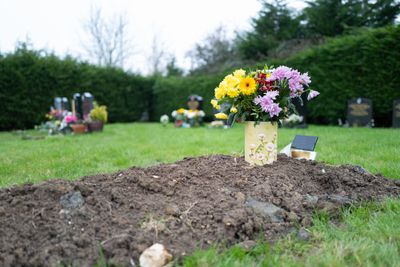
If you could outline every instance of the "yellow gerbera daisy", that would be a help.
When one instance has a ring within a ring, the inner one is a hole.
[[[241,92],[245,95],[250,95],[254,93],[256,89],[256,83],[254,79],[250,77],[242,78],[239,84],[239,88]]]
[[[227,114],[223,113],[217,113],[216,115],[215,113],[215,118],[220,119],[224,119],[225,121],[228,117]]]

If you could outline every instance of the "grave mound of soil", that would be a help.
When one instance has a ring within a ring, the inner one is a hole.
[[[75,181],[52,180],[35,185],[29,184],[0,190],[0,266],[90,266],[98,260],[101,254],[112,264],[131,266],[132,261],[137,263],[140,253],[154,243],[163,243],[174,257],[178,258],[198,248],[205,248],[217,241],[230,245],[264,236],[268,240],[272,241],[296,227],[310,225],[312,213],[318,208],[334,214],[344,205],[363,200],[378,200],[388,196],[398,197],[400,193],[400,181],[391,180],[379,175],[373,175],[358,166],[332,166],[317,162],[295,160],[282,155],[274,164],[261,167],[251,167],[241,158],[219,155],[195,158],[187,158],[174,164],[166,164],[145,168],[134,167],[117,173],[88,176]]]

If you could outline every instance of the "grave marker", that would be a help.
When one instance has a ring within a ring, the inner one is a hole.
[[[310,136],[296,135],[292,143],[289,144],[279,152],[285,154],[289,157],[300,159],[315,160],[318,153],[314,151],[318,138],[317,136]]]
[[[296,135],[292,143],[291,148],[296,149],[304,150],[309,151],[314,151],[318,138],[317,136],[312,136]]]
[[[364,98],[355,98],[348,101],[347,119],[350,126],[369,126],[371,125],[372,117],[372,102],[370,99]]]
[[[93,107],[94,98],[92,94],[88,92],[85,92],[82,97],[82,115],[84,120],[88,119],[90,115],[90,111],[94,108]]]
[[[66,97],[62,97],[62,110],[69,110],[69,102],[67,98]]]
[[[392,123],[392,127],[396,128],[400,128],[400,99],[393,101],[393,112]]]
[[[59,110],[61,111],[62,109],[62,99],[59,97],[55,97],[54,100],[54,109]]]
[[[76,93],[73,95],[74,105],[73,103],[75,110],[75,115],[78,119],[82,119],[82,100],[81,95],[80,93]]]

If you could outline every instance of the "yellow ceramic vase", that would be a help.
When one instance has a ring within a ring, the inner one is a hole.
[[[245,160],[252,165],[260,165],[271,164],[277,160],[277,122],[262,122],[256,125],[254,121],[247,121],[245,124]]]

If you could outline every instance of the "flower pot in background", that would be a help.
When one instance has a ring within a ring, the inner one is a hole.
[[[82,134],[86,132],[86,126],[84,124],[80,124],[81,123],[77,124],[71,124],[71,128],[73,129],[74,134]]]
[[[245,124],[245,160],[253,165],[260,165],[271,164],[277,160],[277,122],[261,122],[255,126],[255,121],[247,121]]]
[[[102,121],[98,121],[98,120],[96,121],[92,121],[87,124],[89,132],[99,132],[103,130],[104,124]]]

